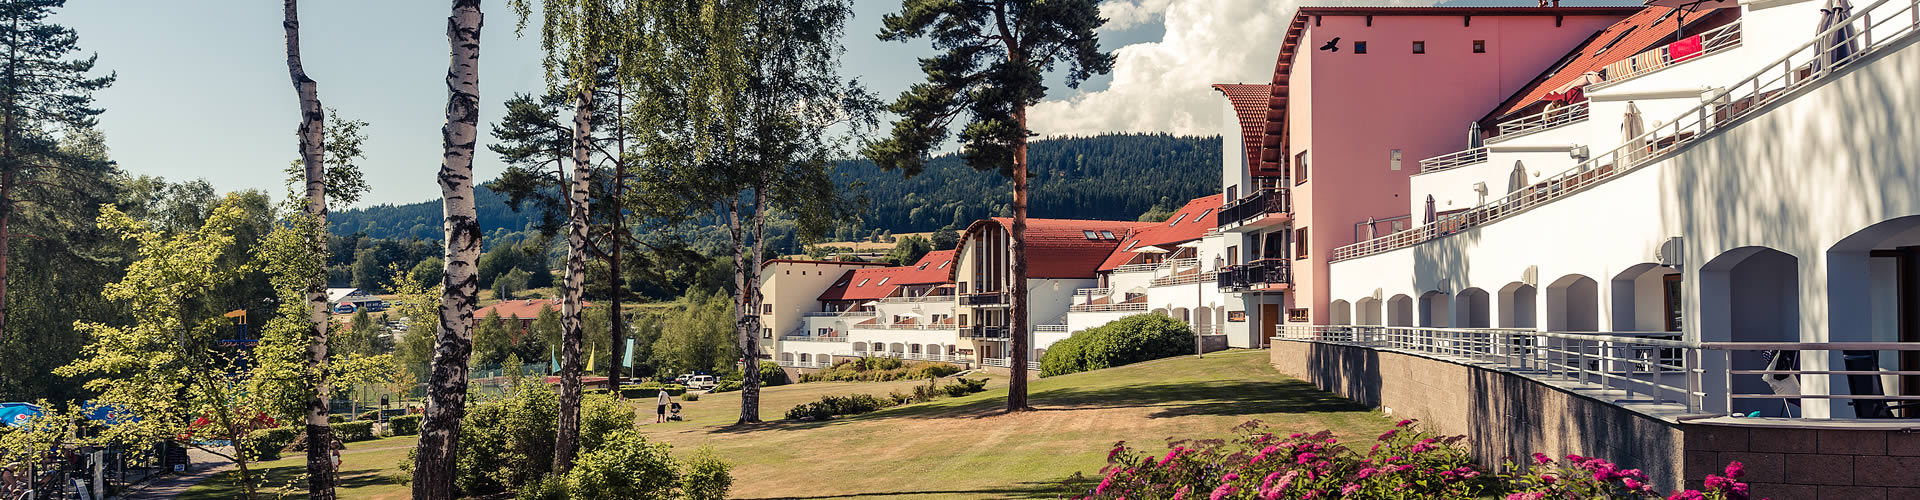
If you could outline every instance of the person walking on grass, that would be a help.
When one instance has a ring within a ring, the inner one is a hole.
[[[668,404],[670,403],[670,397],[664,389],[659,391],[656,400],[657,405],[656,412],[656,423],[665,423]]]

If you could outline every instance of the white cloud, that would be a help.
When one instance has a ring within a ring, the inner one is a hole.
[[[1209,87],[1215,83],[1270,83],[1281,41],[1295,8],[1296,0],[1118,0],[1101,4],[1102,15],[1111,19],[1106,29],[1121,29],[1162,17],[1165,29],[1161,41],[1131,44],[1118,48],[1110,86],[1104,90],[1081,93],[1065,100],[1043,102],[1030,109],[1029,126],[1042,136],[1087,135],[1105,132],[1165,132],[1183,135],[1219,135],[1223,97]],[[1401,4],[1397,0],[1369,4]]]

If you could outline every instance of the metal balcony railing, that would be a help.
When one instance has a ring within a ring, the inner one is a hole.
[[[1736,21],[1727,25],[1701,33],[1701,52],[1676,59],[1669,51],[1669,46],[1657,47],[1610,64],[1605,69],[1608,84],[1651,73],[1680,62],[1701,58],[1738,45],[1742,42],[1741,21]]]
[[[1495,134],[1492,138],[1516,136],[1553,128],[1582,121],[1588,118],[1589,102],[1583,101],[1576,104],[1546,110],[1538,114],[1498,123],[1493,130]]]
[[[1045,332],[1064,333],[1068,331],[1068,326],[1063,324],[1051,324],[1047,325],[1037,325],[1034,327],[1034,331],[1039,332]]]
[[[1232,201],[1224,205],[1217,214],[1218,226],[1237,225],[1270,213],[1291,213],[1290,198],[1287,187],[1272,187],[1258,190],[1241,199]]]
[[[1104,312],[1127,311],[1145,311],[1150,309],[1146,303],[1111,303],[1107,304],[1087,304],[1075,305],[1070,307],[1070,312]]]
[[[952,295],[929,295],[927,296],[903,297],[889,297],[878,300],[883,303],[920,303],[943,302],[951,302],[956,300],[956,297]]]
[[[876,316],[877,312],[869,309],[864,311],[850,311],[828,312],[808,312],[803,315],[806,317],[871,317]]]
[[[1007,328],[998,326],[989,326],[975,325],[970,327],[963,327],[960,331],[962,336],[970,338],[1003,339],[1010,338],[1009,331]]]
[[[849,342],[849,337],[844,335],[834,336],[800,335],[783,335],[779,339],[784,342]]]
[[[1216,280],[1215,272],[1195,272],[1191,273],[1172,276],[1157,277],[1151,280],[1149,286],[1156,287],[1188,285]]]
[[[1419,227],[1335,249],[1330,261],[1336,262],[1396,250],[1495,222],[1567,197],[1660,160],[1695,144],[1699,139],[1784,100],[1832,75],[1837,69],[1920,33],[1920,3],[1913,0],[1879,0],[1850,16],[1746,78],[1704,99],[1699,105],[1650,130],[1546,180]]]
[[[1009,298],[1007,292],[985,292],[983,293],[965,294],[960,296],[959,304],[963,306],[1003,306],[1009,304]]]
[[[1484,147],[1477,147],[1462,151],[1420,160],[1421,173],[1427,173],[1455,168],[1487,161],[1488,157],[1488,149]]]
[[[1238,266],[1231,266],[1217,273],[1216,278],[1217,287],[1224,289],[1243,289],[1265,284],[1291,284],[1290,263],[1283,259],[1265,259]]]

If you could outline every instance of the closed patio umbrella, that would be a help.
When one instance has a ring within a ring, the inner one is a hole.
[[[1854,30],[1850,24],[1833,29],[1852,15],[1850,2],[1846,0],[1828,0],[1823,8],[1817,34],[1832,32],[1820,39],[1819,46],[1824,53],[1818,61],[1830,69],[1844,63],[1858,50],[1854,36]]]
[[[1645,133],[1645,125],[1640,111],[1633,101],[1628,100],[1622,126],[1623,146],[1627,152],[1625,162],[1630,163],[1636,162],[1646,155],[1646,143],[1642,137]],[[1629,165],[1624,164],[1615,166],[1623,169]]]
[[[1433,223],[1437,219],[1435,200],[1431,194],[1427,196],[1424,213],[1424,223],[1429,224]]]
[[[1483,139],[1480,125],[1477,121],[1470,123],[1470,127],[1468,137],[1467,149],[1472,149],[1479,148],[1484,146],[1484,139]]]
[[[1509,178],[1509,193],[1517,192],[1527,185],[1527,176],[1525,168],[1521,161],[1516,160],[1512,171]]]
[[[1366,240],[1371,240],[1377,238],[1377,231],[1375,227],[1376,222],[1373,217],[1369,217],[1366,222],[1367,229]]]

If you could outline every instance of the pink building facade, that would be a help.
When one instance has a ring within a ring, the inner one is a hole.
[[[1465,149],[1470,125],[1603,29],[1640,9],[1611,7],[1487,8],[1326,8],[1302,7],[1289,26],[1268,92],[1264,122],[1252,120],[1245,93],[1256,86],[1217,86],[1232,102],[1239,128],[1224,132],[1227,153],[1247,153],[1223,159],[1226,201],[1220,222],[1235,266],[1221,282],[1242,295],[1250,324],[1265,330],[1276,324],[1325,324],[1328,318],[1329,262],[1333,248],[1422,223],[1423,213],[1409,214],[1409,176],[1420,172],[1419,160]]]

